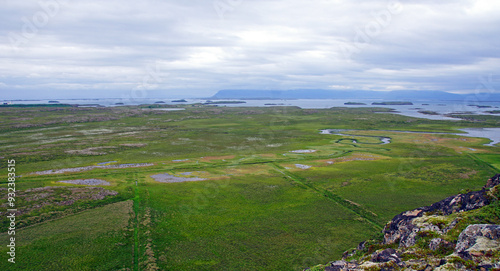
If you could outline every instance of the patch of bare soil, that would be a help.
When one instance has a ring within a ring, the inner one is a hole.
[[[124,144],[120,144],[120,146],[129,147],[144,147],[148,145],[145,143],[126,143]]]
[[[111,184],[108,182],[103,180],[97,179],[79,179],[75,180],[71,180],[57,181],[61,183],[66,183],[80,185],[87,185],[91,186],[102,185],[108,186]]]
[[[154,181],[165,183],[175,183],[182,182],[199,181],[203,181],[207,179],[195,177],[179,177],[165,173],[164,174],[160,174],[152,175],[151,177],[156,180]]]
[[[69,173],[86,171],[96,169],[113,169],[130,168],[143,167],[152,166],[155,164],[151,163],[140,163],[136,164],[122,164],[114,165],[88,166],[84,167],[70,168],[54,170],[39,171],[37,172],[31,173],[29,174],[43,175],[56,174]]]
[[[108,153],[102,151],[100,150],[107,149],[114,149],[117,147],[113,147],[110,146],[106,147],[93,147],[85,149],[79,150],[70,150],[64,151],[69,154],[86,155],[104,155]]]

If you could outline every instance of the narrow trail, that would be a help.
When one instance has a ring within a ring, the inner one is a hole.
[[[284,168],[274,163],[269,164],[278,172],[282,174],[287,178],[303,186],[313,190],[325,197],[335,202],[349,211],[353,213],[362,218],[379,230],[383,230],[384,225],[381,222],[377,221],[376,215],[369,211],[368,211],[361,207],[356,205],[340,196],[335,194],[330,191],[324,189],[316,188],[313,184],[309,183],[303,178],[295,175]]]
[[[467,153],[468,156],[474,160],[477,164],[486,166],[492,169],[496,172],[498,172],[500,169],[499,169],[487,162],[481,159],[474,154],[470,153]]]
[[[140,199],[137,182],[137,176],[134,176],[135,181],[134,194],[133,202],[134,218],[134,251],[133,266],[133,270],[135,271],[139,271],[139,240],[138,236],[139,228],[139,223],[138,219],[139,213],[139,203]]]

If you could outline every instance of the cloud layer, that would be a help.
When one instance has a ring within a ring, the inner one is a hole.
[[[23,98],[122,97],[139,92],[148,97],[194,97],[209,96],[221,89],[293,89],[302,88],[388,91],[400,89],[427,90],[440,90],[461,93],[478,91],[500,92],[500,27],[500,2],[485,0],[463,0],[446,3],[412,0],[397,2],[373,0],[352,1],[342,0],[258,0],[170,1],[148,0],[142,1],[120,0],[98,1],[36,0],[5,0],[0,9],[0,15],[3,19],[0,28],[0,99]],[[483,80],[489,80],[488,89],[484,88]]]

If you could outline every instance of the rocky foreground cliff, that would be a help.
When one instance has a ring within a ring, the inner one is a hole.
[[[500,270],[500,173],[489,179],[483,190],[452,196],[434,204],[402,213],[394,217],[385,227],[383,231],[383,240],[373,240],[360,243],[357,248],[344,253],[342,260],[306,269],[311,271],[392,270]]]

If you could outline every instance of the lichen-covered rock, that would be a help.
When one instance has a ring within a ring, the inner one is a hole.
[[[371,261],[374,262],[379,263],[392,261],[396,263],[400,263],[401,261],[399,254],[393,249],[389,248],[381,251],[378,251],[372,254]]]
[[[396,216],[388,223],[384,229],[384,244],[392,244],[399,241],[399,245],[403,247],[409,247],[415,245],[415,239],[419,231],[426,230],[436,230],[436,228],[430,229],[423,229],[415,225],[414,220],[422,216],[427,213],[432,213],[446,216],[456,212],[460,212],[474,210],[488,205],[491,202],[484,188],[483,190],[479,191],[470,192],[466,194],[461,194],[449,197],[441,201],[428,206],[415,209],[411,211],[404,212]],[[432,227],[432,225],[427,226]]]
[[[500,174],[497,174],[491,178],[487,181],[487,184],[483,187],[486,188],[491,188],[496,186],[500,184]]]
[[[427,268],[428,264],[425,260],[418,259],[420,260],[414,259],[410,259],[412,260],[409,260],[404,263],[407,270],[424,270]]]
[[[463,266],[459,267],[456,265],[452,263],[447,263],[445,264],[435,268],[434,271],[466,271],[468,270],[464,267]]]
[[[455,249],[455,253],[459,254],[464,252],[468,252],[474,256],[474,253],[483,253],[489,251],[494,251],[500,249],[500,225],[477,224],[468,226],[459,236],[457,244]]]
[[[396,263],[393,261],[379,263],[370,261],[366,261],[359,266],[358,269],[353,270],[349,270],[349,271],[353,271],[364,270],[362,271],[373,270],[389,271],[398,270],[403,270],[401,269],[405,267],[400,266]]]
[[[342,259],[344,259],[344,260],[355,255],[357,251],[357,249],[350,249],[352,250],[345,251],[343,254]]]
[[[398,270],[483,270],[487,271],[500,270],[500,225],[482,224],[470,225],[462,231],[457,240],[458,226],[462,229],[464,222],[467,222],[470,216],[474,216],[476,212],[465,213],[465,212],[478,209],[499,200],[500,180],[500,174],[497,174],[489,180],[482,190],[449,197],[430,206],[423,207],[402,213],[394,217],[386,226],[383,231],[384,239],[381,243],[373,240],[360,243],[356,249],[345,252],[341,261],[332,262],[327,266],[319,267],[327,271]],[[485,209],[486,215],[492,209]]]
[[[325,268],[325,271],[346,271],[355,270],[357,269],[358,265],[354,263],[343,261],[345,260],[339,260],[341,261],[336,261],[331,263],[330,265]]]
[[[433,251],[437,250],[437,249],[446,241],[440,238],[436,238],[432,239],[429,243],[429,249]]]

